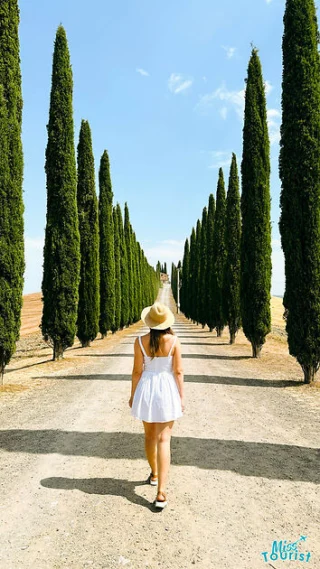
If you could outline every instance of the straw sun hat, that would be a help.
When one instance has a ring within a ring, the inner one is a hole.
[[[156,301],[152,306],[149,306],[143,309],[141,316],[142,321],[150,328],[158,330],[164,330],[172,326],[175,320],[174,316],[170,309],[165,305]]]

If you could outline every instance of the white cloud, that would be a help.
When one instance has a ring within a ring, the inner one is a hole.
[[[266,0],[266,3],[269,4],[274,0]]]
[[[143,76],[149,76],[149,73],[145,70],[141,68],[136,68],[136,72]]]
[[[210,152],[211,158],[211,163],[209,167],[211,169],[224,168],[222,167],[230,166],[231,160],[231,152],[221,151],[212,151]]]
[[[275,109],[269,109],[267,112],[267,117],[269,133],[270,143],[272,145],[276,143],[279,143],[280,139],[280,128],[281,114],[279,110]]]
[[[207,83],[207,77],[206,76],[202,76],[204,77],[202,78],[205,83]]]
[[[266,80],[265,83],[265,91],[267,97],[273,89],[273,86],[269,80]]]
[[[234,47],[225,46],[221,46],[225,51],[228,59],[230,59],[234,56],[236,52],[236,48]]]
[[[180,74],[172,73],[168,81],[168,87],[171,92],[175,94],[177,94],[185,91],[189,88],[190,88],[193,83],[193,78],[187,78],[187,77]]]
[[[243,118],[245,98],[245,91],[244,89],[237,91],[229,91],[224,83],[214,91],[205,95],[201,96],[199,101],[196,106],[196,109],[205,114],[209,111],[208,110],[214,106],[216,101],[222,101],[229,104],[236,112],[242,120]]]
[[[220,108],[219,112],[221,117],[225,120],[226,120],[228,112],[228,111],[227,107],[223,106],[225,107]]]

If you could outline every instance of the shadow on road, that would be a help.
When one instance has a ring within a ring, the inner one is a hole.
[[[234,385],[248,387],[265,387],[282,388],[303,385],[303,382],[300,378],[296,380],[283,380],[256,378],[225,377],[204,375],[184,375],[184,382],[197,383],[218,384],[230,386]],[[33,379],[40,379],[72,381],[131,381],[131,375],[127,374],[87,374],[85,375],[70,375],[34,376]]]
[[[124,497],[133,503],[147,508],[147,509],[157,511],[153,504],[143,497],[142,497],[135,493],[135,488],[138,486],[146,485],[146,481],[132,481],[110,478],[91,478],[77,479],[62,477],[49,477],[40,481],[41,485],[47,488],[63,490],[78,490],[89,494],[110,495]]]
[[[174,437],[172,441],[172,464],[176,465],[235,472],[243,476],[250,476],[286,480],[298,480],[316,484],[320,483],[319,458],[319,449],[292,445],[234,440],[209,439],[189,437]],[[78,456],[97,457],[105,459],[121,459],[132,460],[145,458],[144,451],[144,435],[139,433],[119,432],[84,432],[57,430],[34,430],[15,429],[0,431],[0,447],[7,452],[39,454],[50,454],[54,453],[66,456]],[[127,493],[132,490],[127,486]]]

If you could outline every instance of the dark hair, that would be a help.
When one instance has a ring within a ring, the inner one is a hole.
[[[175,335],[170,327],[164,330],[150,329],[150,348],[151,358],[153,359],[158,351],[159,349],[161,336],[168,334]]]

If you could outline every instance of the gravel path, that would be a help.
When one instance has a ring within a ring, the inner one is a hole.
[[[235,346],[229,346],[227,331],[219,338],[179,315],[174,328],[183,345],[186,407],[184,417],[174,424],[172,444],[172,461],[168,483],[168,507],[162,512],[154,511],[155,488],[144,484],[149,472],[144,455],[143,425],[130,415],[129,400],[134,337],[145,330],[139,323],[104,340],[98,340],[85,350],[76,347],[67,351],[65,362],[50,362],[48,358],[19,360],[19,366],[5,374],[6,381],[27,388],[13,393],[2,393],[0,399],[1,420],[0,443],[1,494],[0,513],[0,569],[112,569],[126,565],[128,569],[188,569],[195,566],[201,569],[320,568],[319,515],[319,474],[320,390],[302,391],[296,377],[281,375],[252,363],[248,344],[239,337]],[[297,548],[300,554],[310,552],[309,561],[270,559],[273,541],[298,541]],[[170,289],[165,286],[159,298],[173,307]]]

